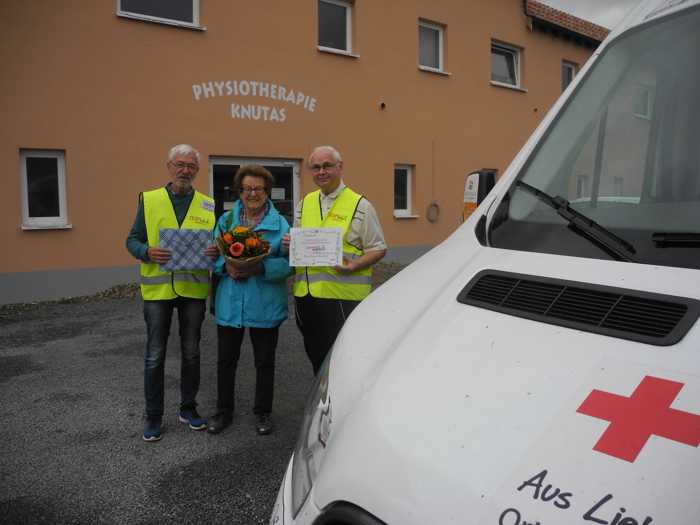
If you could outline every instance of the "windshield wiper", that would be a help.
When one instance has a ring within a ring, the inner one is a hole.
[[[661,248],[668,247],[692,247],[696,248],[700,247],[700,233],[692,232],[680,233],[682,232],[654,232],[652,235],[652,240],[656,246]]]
[[[602,248],[617,259],[631,262],[635,262],[635,258],[631,255],[636,253],[634,246],[595,221],[570,207],[570,202],[560,196],[552,196],[533,186],[518,180],[516,184],[534,195],[555,210],[557,214],[568,222],[570,229]]]

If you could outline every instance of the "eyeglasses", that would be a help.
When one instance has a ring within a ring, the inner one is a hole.
[[[183,170],[186,168],[190,169],[191,171],[195,171],[199,169],[197,164],[181,162],[173,162],[172,164],[174,165],[177,170]]]
[[[319,172],[323,169],[324,171],[335,167],[340,163],[336,162],[334,163],[328,162],[321,164],[315,164],[309,165],[309,169],[313,172]]]
[[[249,194],[256,193],[260,194],[261,193],[265,192],[265,188],[263,187],[242,187],[241,189],[241,193]]]

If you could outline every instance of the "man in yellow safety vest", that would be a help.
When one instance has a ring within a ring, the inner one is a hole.
[[[387,248],[376,211],[368,200],[345,185],[343,181],[343,163],[340,153],[331,146],[321,146],[314,149],[308,160],[308,168],[318,189],[306,195],[296,208],[294,226],[305,228],[334,227],[343,229],[343,264],[333,267],[296,267],[293,289],[295,299],[297,324],[302,333],[306,352],[316,373],[325,359],[348,315],[371,291],[372,266],[384,257]]]
[[[144,316],[147,328],[147,339],[144,366],[144,382],[146,414],[143,436],[144,441],[158,441],[161,437],[164,396],[164,366],[173,310],[177,308],[181,343],[181,399],[179,419],[193,430],[204,430],[207,422],[197,414],[196,401],[200,379],[200,355],[199,344],[202,324],[205,314],[205,304],[209,289],[209,272],[205,269],[178,271],[166,271],[161,267],[171,259],[171,250],[160,246],[160,230],[166,228],[212,231],[215,225],[214,200],[194,189],[192,184],[199,170],[199,153],[191,146],[181,143],[170,150],[166,164],[171,180],[164,186],[141,194],[135,220],[126,242],[127,248],[131,255],[140,260],[141,290],[144,306]],[[218,250],[213,243],[204,250],[204,255],[214,260],[218,257]]]

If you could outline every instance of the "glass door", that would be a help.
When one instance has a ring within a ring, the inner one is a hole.
[[[215,212],[217,219],[226,211],[232,208],[234,203],[238,196],[233,189],[233,181],[236,171],[244,164],[258,164],[263,166],[271,172],[275,179],[270,198],[280,214],[286,218],[290,225],[292,224],[295,204],[298,200],[299,176],[299,161],[278,159],[227,157],[210,157],[209,163],[210,181],[213,196],[215,200]]]

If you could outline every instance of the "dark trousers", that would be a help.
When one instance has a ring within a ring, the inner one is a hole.
[[[147,416],[162,416],[164,409],[164,367],[167,350],[167,345],[171,324],[173,309],[177,309],[178,314],[181,355],[180,385],[181,389],[181,410],[192,409],[197,406],[196,399],[200,383],[200,348],[201,326],[205,313],[205,300],[179,297],[171,300],[144,301],[144,317],[147,329],[147,339],[144,363],[144,385],[146,412]]]
[[[254,359],[256,371],[256,381],[255,398],[253,412],[257,414],[269,414],[272,409],[274,385],[275,353],[278,339],[279,327],[269,328],[252,328],[248,328],[254,352]],[[246,328],[239,328],[217,325],[218,344],[217,381],[217,407],[219,412],[233,414],[235,403],[235,377],[241,346]]]
[[[358,305],[359,301],[317,298],[307,295],[303,297],[295,297],[296,311],[296,322],[302,334],[306,353],[312,365],[314,374],[317,373],[330,350],[337,336],[351,312]]]

